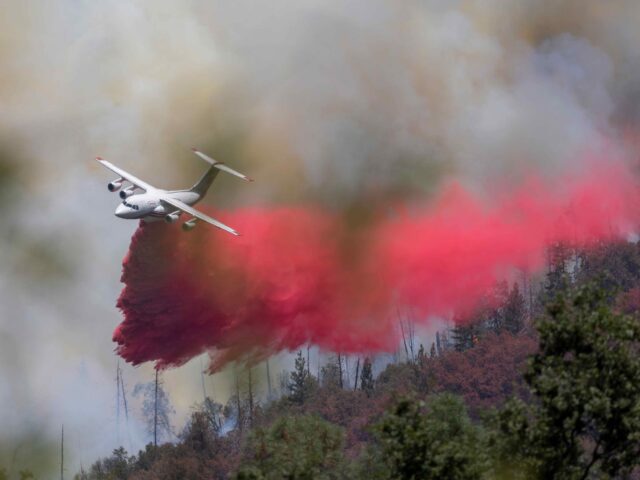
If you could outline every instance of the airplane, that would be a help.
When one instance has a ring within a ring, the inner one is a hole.
[[[208,216],[192,207],[202,199],[220,171],[228,173],[249,182],[254,180],[210,157],[196,149],[191,149],[196,155],[210,164],[209,168],[195,185],[189,190],[163,190],[152,186],[100,157],[96,157],[97,161],[120,177],[107,184],[109,192],[115,192],[120,190],[119,196],[124,201],[115,209],[115,215],[120,218],[127,219],[141,219],[146,222],[156,221],[163,219],[168,223],[175,223],[183,213],[193,217],[182,224],[183,231],[190,231],[195,227],[198,220],[204,221],[233,235],[240,235],[237,231],[217,220]],[[132,184],[121,190],[125,182]],[[142,189],[145,193],[134,193]]]

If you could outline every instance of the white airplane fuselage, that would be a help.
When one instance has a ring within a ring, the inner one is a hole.
[[[202,221],[221,229],[233,235],[238,236],[238,232],[231,227],[192,207],[203,198],[219,172],[224,172],[250,182],[252,179],[197,150],[193,149],[195,155],[206,161],[210,165],[208,169],[190,189],[176,190],[169,190],[159,189],[153,186],[100,157],[95,159],[119,177],[107,184],[109,192],[120,191],[119,196],[124,201],[115,209],[115,215],[120,218],[127,219],[141,219],[147,222],[164,219],[168,223],[175,223],[183,213],[191,218],[182,224],[182,230],[187,231],[193,229],[198,221]],[[129,185],[122,189],[125,184]]]
[[[123,219],[141,219],[147,222],[165,220],[169,214],[175,215],[176,220],[182,212],[171,205],[163,204],[161,200],[161,196],[167,196],[183,202],[188,205],[192,206],[201,200],[201,196],[195,192],[186,190],[180,191],[152,190],[144,193],[136,194],[132,194],[126,198],[118,206],[115,211],[116,216]]]

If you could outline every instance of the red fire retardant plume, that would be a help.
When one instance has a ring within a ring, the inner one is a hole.
[[[254,361],[281,350],[294,350],[309,342],[331,351],[364,352],[391,350],[397,345],[397,323],[392,316],[397,304],[413,306],[425,323],[434,317],[468,313],[494,284],[517,268],[535,271],[543,266],[547,244],[560,241],[583,245],[632,232],[639,218],[640,196],[634,177],[624,167],[607,165],[550,185],[531,179],[514,191],[481,199],[459,187],[450,187],[426,210],[380,217],[367,227],[355,229],[335,215],[312,208],[255,208],[213,214],[244,234],[235,238],[207,225],[200,225],[191,233],[183,233],[178,225],[142,223],[133,237],[129,253],[124,260],[122,280],[125,285],[117,304],[125,316],[113,335],[119,355],[135,364],[154,360],[160,368],[179,365],[207,350],[212,356],[212,371],[238,359]]]

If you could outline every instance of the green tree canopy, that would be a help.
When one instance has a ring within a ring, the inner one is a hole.
[[[295,361],[294,371],[289,374],[289,380],[287,386],[289,393],[289,399],[296,404],[302,404],[309,396],[315,387],[315,383],[310,374],[304,358],[301,351],[298,351]]]
[[[514,400],[498,414],[493,440],[502,463],[507,469],[524,471],[537,478],[580,479],[614,476],[627,472],[640,463],[640,339],[640,324],[637,319],[613,312],[604,291],[588,286],[559,297],[547,307],[547,314],[537,322],[541,350],[531,359],[524,378],[537,400],[529,405]]]
[[[361,382],[360,380],[361,390],[367,393],[367,397],[372,394],[375,385],[372,370],[372,364],[370,359],[367,356],[364,361],[361,376]]]
[[[237,479],[258,479],[273,480],[280,479],[303,480],[325,480],[346,478],[347,468],[343,452],[344,434],[343,429],[315,416],[293,416],[281,418],[268,428],[259,428],[251,436],[249,440],[247,460],[236,476]]]
[[[480,429],[472,424],[468,416],[463,402],[459,397],[449,394],[441,394],[431,398],[428,404],[407,399],[401,401],[388,413],[376,428],[383,459],[390,469],[390,478],[423,480],[436,479],[479,479],[488,466],[481,438]]]

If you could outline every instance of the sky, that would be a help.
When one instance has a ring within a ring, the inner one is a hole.
[[[47,472],[55,466],[61,424],[65,424],[69,475],[115,447],[115,356],[111,335],[122,318],[115,305],[122,286],[120,279],[123,258],[137,224],[113,217],[118,199],[105,188],[111,176],[93,160],[98,154],[159,187],[189,186],[204,167],[188,150],[194,145],[256,179],[250,186],[221,177],[205,201],[223,210],[251,206],[314,205],[348,218],[362,219],[369,205],[400,201],[413,205],[427,204],[453,179],[480,197],[490,196],[497,183],[518,183],[532,172],[560,188],[567,175],[587,169],[585,158],[612,156],[635,168],[640,99],[639,4],[632,0],[536,0],[507,3],[497,0],[379,0],[169,1],[7,0],[0,22],[0,194],[4,207],[0,212],[0,428],[0,465]],[[180,419],[202,395],[200,358],[163,375]],[[152,367],[122,365],[127,386],[152,379]],[[206,382],[223,397],[229,390],[230,374],[221,373]],[[138,447],[145,440],[140,423],[131,424]]]

